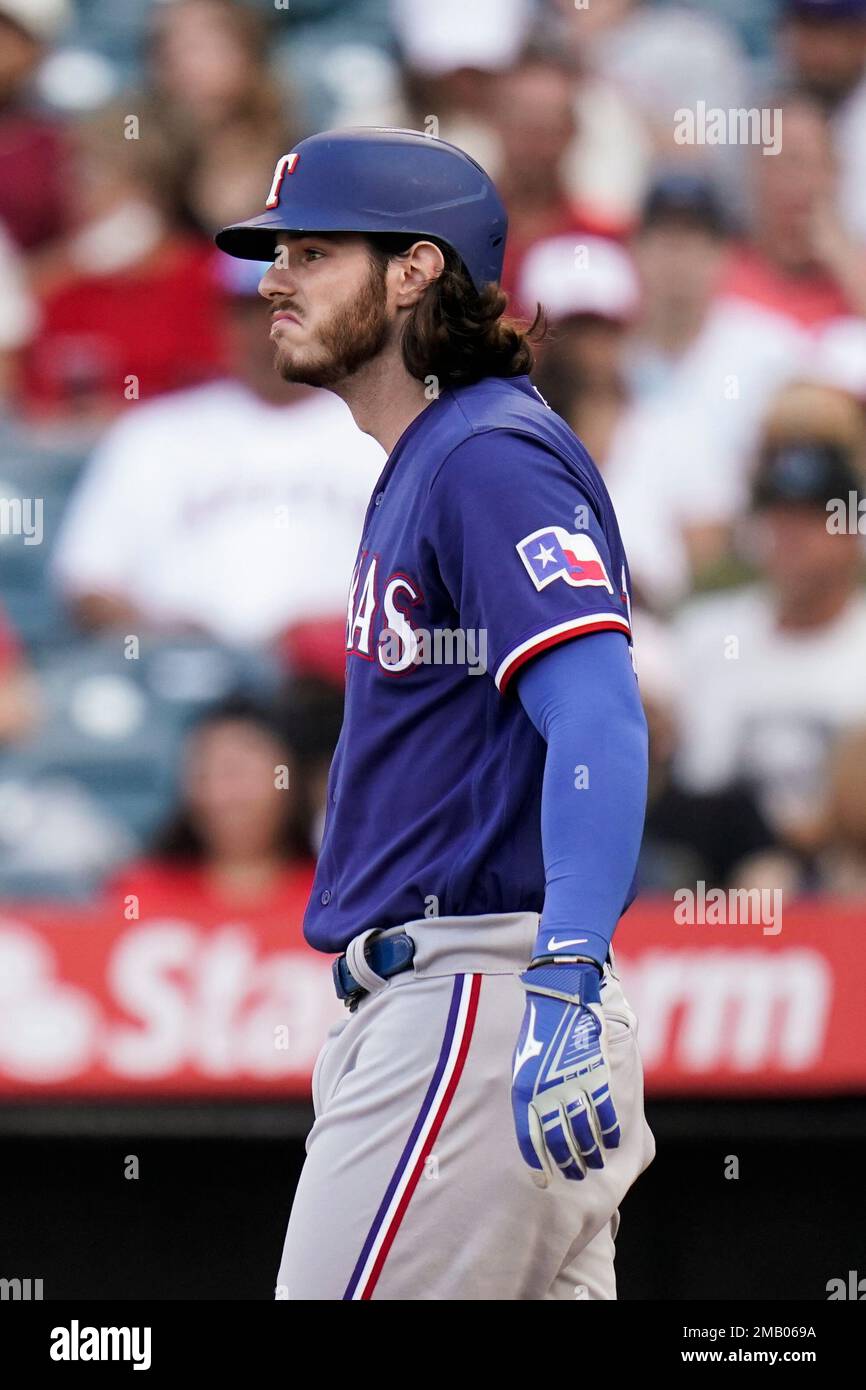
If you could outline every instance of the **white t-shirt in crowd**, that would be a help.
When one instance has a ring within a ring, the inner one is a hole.
[[[193,624],[228,643],[255,644],[268,640],[296,620],[342,613],[367,505],[386,458],[383,448],[357,428],[347,406],[329,391],[317,390],[293,405],[269,405],[238,382],[220,381],[143,404],[110,428],[93,457],[65,516],[54,557],[56,577],[67,596],[103,591],[131,601],[150,621],[167,625]]]
[[[866,720],[866,595],[858,591],[835,621],[818,630],[785,633],[776,627],[771,597],[765,588],[757,586],[696,599],[684,609],[673,629],[681,669],[687,674],[679,711],[681,740],[677,771],[686,786],[699,791],[713,790],[743,778],[757,788],[765,814],[778,826],[810,819],[820,807],[827,755],[837,734]]]
[[[666,404],[649,400],[628,408],[616,426],[602,473],[613,503],[633,579],[647,603],[666,609],[689,593],[692,569],[683,534],[691,525],[726,524],[741,511],[745,498],[743,480],[738,477],[716,435],[698,410],[671,411]]]
[[[771,398],[788,381],[807,366],[814,343],[811,335],[782,314],[735,297],[723,296],[711,305],[700,331],[685,351],[672,358],[635,349],[629,363],[630,382],[637,396],[675,410],[698,410],[707,422],[707,426],[729,452],[732,466],[746,469],[752,461],[747,452],[753,444]]]
[[[721,299],[711,310],[694,344],[676,360],[637,353],[630,364],[636,402],[625,411],[613,438],[603,473],[616,510],[632,574],[650,601],[664,605],[676,602],[688,592],[691,570],[682,537],[684,527],[731,523],[744,509],[762,423],[775,392],[801,372],[813,346],[810,335],[774,312],[733,299]]]

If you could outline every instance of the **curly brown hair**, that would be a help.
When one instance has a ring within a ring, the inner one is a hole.
[[[531,373],[536,361],[532,343],[541,341],[547,332],[547,322],[540,304],[531,325],[505,314],[508,298],[496,283],[487,284],[481,292],[476,290],[459,256],[452,248],[433,237],[379,234],[366,236],[373,260],[384,273],[390,260],[408,250],[417,240],[429,240],[439,247],[446,261],[443,272],[423,295],[406,320],[402,337],[402,357],[408,373],[423,383],[434,377],[440,388],[472,384],[489,376],[510,377]]]

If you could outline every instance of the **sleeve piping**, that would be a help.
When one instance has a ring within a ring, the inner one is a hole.
[[[630,626],[626,619],[610,613],[596,613],[569,620],[545,629],[520,643],[509,652],[499,664],[494,677],[495,686],[503,696],[513,676],[525,663],[542,651],[576,636],[604,630],[621,631],[631,640]]]

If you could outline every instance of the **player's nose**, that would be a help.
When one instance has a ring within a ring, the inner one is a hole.
[[[270,265],[262,276],[258,286],[258,293],[266,299],[269,300],[286,294],[288,277],[286,269],[282,267],[278,269],[275,265]]]

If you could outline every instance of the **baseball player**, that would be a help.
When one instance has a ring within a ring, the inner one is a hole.
[[[617,921],[630,902],[644,816],[647,764],[646,728],[632,662],[628,568],[608,493],[585,449],[529,382],[533,349],[520,327],[504,318],[500,278],[508,221],[495,187],[480,166],[457,147],[417,132],[370,127],[315,134],[279,160],[262,214],[219,232],[216,243],[233,256],[272,261],[259,286],[271,305],[275,366],[286,380],[325,387],[346,401],[360,429],[380,442],[388,456],[368,507],[348,597],[345,717],[329,778],[327,818],[304,934],[312,946],[334,956],[334,982],[348,1009],[317,1057],[312,1083],[315,1115],[278,1272],[277,1298],[328,1300],[519,1300],[615,1298],[614,1247],[621,1199],[656,1153],[643,1108],[643,1076],[634,1015],[623,993],[610,943]]]

